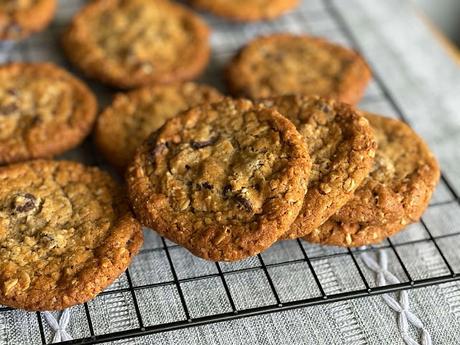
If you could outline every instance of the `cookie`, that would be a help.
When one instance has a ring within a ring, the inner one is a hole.
[[[236,21],[255,21],[267,19],[272,19],[281,15],[297,6],[300,0],[189,0],[192,5],[200,9],[208,11],[216,15],[221,16]]]
[[[348,49],[319,38],[289,34],[276,34],[269,36],[257,38],[244,47],[233,59],[228,66],[226,76],[228,87],[234,95],[243,96],[253,99],[270,97],[291,94],[314,95],[331,97],[346,103],[355,104],[359,102],[371,77],[371,73],[364,60],[356,53]]]
[[[74,162],[40,160],[11,165],[0,169],[0,304],[28,310],[59,310],[90,300],[107,286],[125,270],[142,245],[143,237],[140,224],[134,219],[128,206],[125,194],[110,176],[96,168],[90,168]]]
[[[78,145],[89,133],[95,120],[97,105],[96,99],[92,93],[83,83],[66,71],[50,63],[11,63],[0,67],[0,164],[16,162],[35,158],[48,157],[59,154]]]
[[[138,150],[134,159],[126,171],[128,190],[132,206],[141,223],[186,248],[199,257],[212,260],[232,261],[255,255],[268,247],[287,231],[299,212],[306,190],[311,164],[305,144],[293,125],[276,111],[257,106],[249,101],[226,99],[220,102],[195,107],[170,120],[158,131],[152,134]]]
[[[98,119],[95,132],[95,140],[98,148],[110,163],[121,170],[130,162],[134,155],[136,149],[148,136],[152,132],[158,129],[167,120],[182,111],[201,103],[217,101],[223,97],[216,89],[209,86],[188,82],[182,84],[149,86],[128,93],[116,95],[113,103],[104,110]],[[114,138],[117,138],[117,144],[114,146]]]
[[[366,115],[374,129],[378,144],[373,170],[356,192],[354,197],[339,211],[324,224],[305,238],[307,241],[332,245],[353,247],[378,243],[402,229],[410,223],[418,221],[428,204],[430,198],[440,175],[439,167],[435,158],[425,143],[410,127],[399,121],[372,114]]]
[[[281,239],[292,239],[302,237],[317,228],[342,207],[348,200],[352,198],[355,190],[367,176],[372,166],[376,145],[373,132],[367,120],[358,112],[350,106],[334,100],[317,97],[298,96],[292,95],[266,99],[262,101],[265,106],[277,110],[291,121],[296,127],[307,145],[312,162],[312,167],[309,180],[308,187],[300,213],[288,232],[283,235]]]
[[[0,40],[16,40],[23,39],[29,36],[33,33],[43,30],[51,21],[53,19],[56,8],[56,0],[22,0],[18,1],[14,0],[5,0],[0,2]]]
[[[89,3],[74,17],[62,40],[63,48],[71,62],[89,76],[112,86],[120,88],[131,88],[151,83],[162,84],[192,79],[201,73],[207,64],[210,52],[208,40],[209,30],[206,24],[191,11],[180,5],[167,1],[137,0],[97,0]]]

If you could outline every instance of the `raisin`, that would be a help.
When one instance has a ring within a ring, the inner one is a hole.
[[[3,115],[9,115],[13,113],[18,110],[18,108],[17,104],[13,103],[11,103],[0,107],[0,114]]]
[[[216,137],[211,137],[210,139],[203,141],[191,141],[191,143],[190,144],[193,149],[199,149],[204,148],[208,146],[214,145],[217,141],[218,140],[218,136],[214,136]]]
[[[210,190],[211,190],[215,187],[213,185],[208,182],[203,182],[202,184],[203,188]]]
[[[18,90],[13,88],[14,89],[10,89],[6,90],[6,93],[9,95],[14,96],[18,96]]]
[[[14,211],[20,213],[24,213],[29,211],[35,208],[36,204],[36,200],[35,196],[29,193],[24,193],[26,194],[16,196],[15,200],[14,201]]]
[[[167,143],[162,143],[153,147],[152,152],[154,156],[158,156],[157,155],[162,153],[168,147]]]
[[[222,193],[224,197],[229,197],[231,194],[232,190],[231,186],[227,184],[227,185],[224,186]]]
[[[233,196],[233,199],[240,205],[248,212],[252,212],[253,209],[252,206],[251,202],[247,199],[243,197],[244,196],[238,194],[238,195]]]
[[[329,104],[325,103],[322,103],[320,107],[320,110],[323,112],[327,114],[331,112],[332,110],[332,109]]]

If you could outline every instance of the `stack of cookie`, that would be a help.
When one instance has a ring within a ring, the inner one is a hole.
[[[190,82],[206,67],[210,52],[207,25],[189,9],[165,0],[95,0],[86,5],[75,17],[63,36],[63,47],[70,60],[89,77],[119,89],[137,89],[118,94],[96,120],[97,101],[87,85],[59,67],[48,63],[12,63],[0,67],[0,164],[8,165],[0,169],[0,304],[32,310],[62,309],[91,299],[123,272],[142,245],[141,223],[207,260],[238,260],[262,252],[278,240],[303,238],[316,243],[349,246],[369,245],[380,241],[420,218],[439,177],[438,164],[424,142],[404,123],[354,109],[372,76],[364,60],[355,52],[318,38],[281,34],[259,38],[248,44],[231,61],[224,75],[233,99],[206,85]],[[19,39],[45,26],[54,12],[54,0],[20,1],[21,5],[0,4],[1,39]],[[235,20],[270,19],[295,5],[296,1],[245,0],[253,9],[243,14],[229,1],[192,0],[191,4]],[[118,171],[126,176],[126,188],[120,186],[104,171],[77,163],[49,159],[81,144],[95,124],[94,137],[97,148]],[[24,21],[33,9],[40,14],[33,22]],[[21,26],[19,32],[10,23]]]
[[[439,170],[435,159],[423,141],[406,125],[398,121],[371,114],[363,114],[345,103],[316,96],[289,95],[265,99],[256,103],[246,100],[225,99],[219,102],[194,107],[171,119],[140,146],[127,171],[127,180],[129,196],[136,215],[142,223],[203,258],[214,260],[238,260],[259,253],[280,239],[294,239],[302,237],[311,242],[347,246],[358,246],[377,243],[418,219],[426,207],[439,176]]]
[[[169,120],[139,147],[127,171],[128,192],[135,213],[142,223],[203,258],[213,260],[238,260],[261,252],[278,240],[303,238],[310,242],[347,246],[359,246],[377,243],[419,219],[427,205],[439,177],[439,166],[425,143],[406,125],[399,121],[359,111],[351,105],[359,102],[371,77],[369,69],[363,59],[353,51],[317,38],[287,34],[278,34],[256,39],[243,48],[228,65],[226,77],[232,95],[247,97],[254,101],[226,98],[220,101],[194,106]],[[118,104],[112,104],[98,121],[112,124],[100,126],[110,133],[99,131],[100,141],[129,131],[124,114],[115,119],[114,113],[122,114]],[[136,118],[145,123],[145,105],[151,103],[137,99],[131,93],[124,97],[124,107],[138,110],[136,114],[130,112],[130,123]],[[100,145],[103,152],[107,152],[106,145]]]

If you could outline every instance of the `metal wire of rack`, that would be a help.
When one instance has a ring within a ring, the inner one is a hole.
[[[443,283],[459,280],[458,269],[451,264],[451,257],[442,250],[442,239],[460,240],[460,231],[433,232],[433,223],[427,214],[427,219],[380,245],[357,249],[329,248],[309,245],[300,240],[279,243],[267,252],[239,263],[209,263],[193,257],[180,247],[155,235],[150,231],[146,232],[146,244],[133,264],[117,282],[98,296],[95,300],[73,308],[73,315],[82,330],[73,334],[75,339],[64,344],[93,344],[130,338],[228,320],[310,306]],[[341,15],[330,0],[310,1],[288,17],[285,21],[307,22],[314,17],[314,28],[322,28],[321,32],[306,29],[315,34],[337,37],[359,51],[359,46]],[[401,278],[402,283],[376,287],[359,258],[359,254],[365,252],[375,252],[386,249],[392,256]],[[402,120],[407,120],[405,115],[380,76],[374,71],[374,88],[365,97],[363,107],[383,106]],[[443,268],[428,276],[422,276],[407,260],[406,249],[418,246],[431,249],[439,258],[437,265]],[[459,196],[444,175],[429,209],[441,207],[450,208],[459,206]],[[345,270],[354,271],[354,284],[350,286],[332,286],[323,268],[332,262],[343,263]],[[36,58],[37,46],[43,45],[33,39],[8,51],[6,60]],[[43,321],[43,315],[37,311],[35,315],[37,337],[44,345],[51,342],[50,330]],[[258,282],[258,290],[251,296],[242,297],[240,291],[242,282]],[[190,291],[203,286],[205,281],[210,291],[205,297],[191,296]],[[99,308],[107,308],[107,315],[114,311],[113,319],[109,322],[98,317]],[[219,54],[230,56],[241,42],[236,40],[232,49],[221,49]],[[70,5],[67,17],[79,6],[69,0],[61,2],[61,6]],[[233,29],[229,23],[228,30],[221,30],[222,37],[215,39],[214,46]],[[0,306],[0,314],[16,312],[10,308]],[[287,279],[278,277],[281,271],[291,272]],[[58,32],[64,23],[57,23],[50,29]],[[263,303],[255,296],[262,291],[265,295]],[[274,31],[282,31],[285,27],[274,23]],[[203,309],[203,303],[209,304],[217,309]],[[147,300],[143,294],[147,292],[151,293]],[[152,318],[152,309],[156,310],[156,316]],[[58,63],[64,63],[58,55]],[[216,18],[210,18],[212,25]],[[257,34],[249,30],[249,35]],[[127,308],[117,308],[124,304]],[[113,327],[106,323],[114,323]]]

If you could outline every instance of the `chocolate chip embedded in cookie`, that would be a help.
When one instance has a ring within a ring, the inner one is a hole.
[[[430,198],[440,175],[438,164],[427,146],[417,134],[405,124],[399,121],[372,114],[366,114],[376,134],[378,145],[373,169],[356,192],[354,197],[339,211],[324,224],[305,238],[307,241],[340,246],[359,246],[377,243],[397,232],[410,223],[417,221],[427,206]]]
[[[344,205],[353,195],[355,190],[367,176],[371,169],[376,147],[375,138],[368,122],[361,114],[351,107],[338,101],[316,97],[296,96],[283,96],[260,101],[266,106],[277,110],[292,122],[302,136],[307,145],[312,162],[312,169],[310,175],[307,193],[301,210],[291,229],[282,236],[283,239],[291,239],[303,236],[317,228]]]
[[[214,260],[238,260],[258,253],[267,248],[287,231],[299,212],[306,189],[311,164],[305,144],[293,125],[276,111],[257,106],[248,101],[226,99],[220,102],[195,107],[170,120],[158,131],[153,134],[138,150],[127,172],[127,182],[130,199],[135,212],[143,224],[150,227],[171,240],[181,245],[202,258]]]
[[[319,38],[289,34],[276,34],[255,39],[242,49],[232,61],[228,67],[226,76],[228,85],[232,93],[254,99],[291,94],[314,95],[331,97],[350,104],[356,104],[360,100],[371,77],[371,74],[364,60],[356,53],[348,49]]]
[[[142,245],[142,231],[140,225],[133,217],[123,192],[110,176],[96,168],[90,168],[74,162],[40,160],[12,165],[0,169],[0,303],[12,307],[30,310],[58,310],[88,301],[100,292],[125,270]]]
[[[192,79],[202,72],[208,61],[210,50],[208,40],[209,30],[205,23],[191,11],[180,5],[167,1],[137,0],[101,0],[91,2],[76,15],[63,37],[63,47],[69,58],[73,63],[89,76],[116,87],[130,88],[150,83],[167,83]]]
[[[50,63],[14,63],[0,66],[0,164],[56,155],[80,144],[90,131],[96,116],[97,106],[96,99],[90,90],[80,81],[64,70]]]
[[[237,21],[255,21],[275,18],[292,9],[298,5],[299,0],[189,0],[193,6],[213,13],[214,14]]]
[[[98,119],[95,134],[95,140],[98,147],[109,162],[121,170],[132,160],[136,149],[148,136],[152,132],[158,129],[167,120],[180,112],[198,104],[216,101],[223,97],[216,89],[209,86],[188,82],[182,84],[149,86],[124,94],[118,94],[111,105],[105,109]],[[113,139],[117,137],[117,145],[113,144]]]
[[[42,30],[47,26],[52,19],[54,15],[56,7],[56,0],[4,0],[0,2],[0,40],[16,40],[26,38],[31,34]]]

